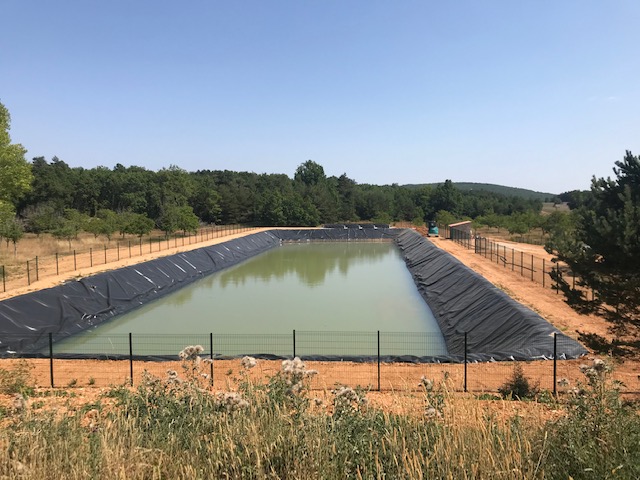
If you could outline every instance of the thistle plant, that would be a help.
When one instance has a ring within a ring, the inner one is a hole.
[[[308,370],[305,363],[298,357],[282,361],[282,370],[272,377],[271,377],[267,386],[268,397],[273,405],[280,405],[290,408],[295,412],[300,413],[306,409],[308,405],[308,400],[307,395],[309,388],[310,379],[319,372],[312,370]]]
[[[204,352],[204,348],[200,345],[186,346],[178,355],[182,362],[181,366],[186,380],[200,388],[204,388],[205,384],[209,379],[209,374],[204,371],[204,366],[209,364],[213,361],[207,358],[203,359],[200,355]],[[173,383],[179,383],[182,381],[178,376],[176,371],[168,370],[168,380]]]
[[[612,366],[602,359],[596,358],[589,364],[584,364],[579,367],[586,379],[586,383],[579,383],[569,390],[570,395],[567,407],[567,415],[551,427],[553,433],[550,437],[548,471],[562,472],[563,478],[570,476],[577,478],[640,478],[640,421],[633,405],[625,404],[620,395],[621,382],[611,379]]]

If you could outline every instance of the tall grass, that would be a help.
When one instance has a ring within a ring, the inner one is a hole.
[[[339,386],[319,399],[312,398],[307,386],[313,373],[299,359],[285,362],[282,370],[265,384],[253,384],[243,372],[237,392],[212,392],[207,389],[198,355],[186,359],[182,373],[168,372],[166,378],[148,377],[135,391],[124,387],[111,388],[98,402],[82,405],[67,413],[30,408],[6,412],[0,438],[0,477],[15,478],[284,478],[288,479],[385,478],[507,479],[552,478],[637,478],[640,474],[640,422],[636,412],[622,403],[604,373],[588,377],[589,382],[575,391],[561,419],[552,423],[536,413],[520,416],[489,414],[485,402],[449,395],[446,384],[423,379],[422,409],[410,414],[395,414],[370,405],[365,392]]]

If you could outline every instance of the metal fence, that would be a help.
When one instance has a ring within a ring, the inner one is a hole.
[[[506,246],[502,242],[489,238],[472,235],[468,232],[447,226],[440,227],[441,236],[448,238],[460,245],[484,257],[492,262],[504,267],[504,269],[547,287],[553,288],[557,293],[561,292],[556,280],[552,280],[551,273],[556,273],[561,278],[568,279],[568,283],[573,290],[579,289],[584,290],[579,284],[579,277],[565,265],[513,248]],[[596,292],[591,289],[585,292],[587,297],[595,298]]]
[[[11,290],[31,285],[39,280],[50,277],[107,264],[152,253],[194,244],[207,242],[213,239],[250,231],[258,228],[239,225],[226,225],[222,226],[208,226],[200,228],[194,233],[167,236],[163,235],[122,239],[114,239],[101,247],[84,249],[75,249],[44,256],[35,256],[21,264],[12,266],[0,265],[0,292],[4,293]]]
[[[453,391],[496,393],[513,375],[517,364],[532,384],[555,395],[573,387],[583,379],[578,366],[586,359],[566,360],[565,351],[569,351],[570,345],[565,336],[550,336],[545,347],[555,355],[530,361],[472,362],[466,359],[474,353],[466,350],[458,363],[448,363],[440,357],[430,357],[437,334],[422,333],[374,332],[316,332],[294,331],[289,334],[249,335],[214,334],[190,335],[97,335],[91,344],[69,343],[78,339],[59,339],[53,334],[34,336],[33,342],[42,346],[39,352],[26,358],[16,356],[0,360],[0,368],[8,369],[16,362],[28,362],[37,385],[44,387],[77,387],[139,384],[145,371],[160,377],[166,377],[168,370],[183,371],[178,352],[187,345],[202,345],[201,358],[211,360],[202,364],[202,374],[211,388],[218,389],[233,389],[242,371],[241,356],[248,355],[259,358],[258,367],[249,372],[253,381],[265,382],[280,370],[282,359],[298,357],[319,374],[313,377],[311,388],[317,390],[331,389],[338,385],[359,386],[370,390],[387,391],[417,389],[422,375],[435,381],[446,380]],[[637,375],[616,373],[625,393],[640,393],[640,381]],[[522,350],[531,346],[527,338],[522,338]]]

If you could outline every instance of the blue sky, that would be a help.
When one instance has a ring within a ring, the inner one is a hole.
[[[60,0],[54,1],[0,0],[3,25],[0,41],[0,100],[12,114],[11,140],[28,148],[28,158],[57,156],[73,167],[137,165],[155,170],[175,164],[189,171],[212,169],[293,174],[298,165],[310,158],[322,165],[328,175],[346,174],[360,183],[391,184],[461,181],[494,183],[556,193],[574,189],[588,189],[592,175],[608,177],[627,149],[640,155],[640,1],[399,1],[321,0],[269,1]]]

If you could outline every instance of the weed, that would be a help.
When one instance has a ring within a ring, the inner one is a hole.
[[[580,384],[570,391],[571,399],[567,407],[567,415],[556,423],[549,426],[548,443],[548,466],[546,470],[550,478],[584,478],[588,479],[617,478],[640,478],[640,417],[634,407],[623,402],[619,394],[620,383],[610,379],[611,368],[609,364],[596,358],[591,365],[582,365],[581,370],[586,378],[586,384]]]
[[[34,389],[32,385],[31,372],[32,367],[25,359],[21,359],[9,369],[0,368],[0,393],[9,394],[21,394],[27,396],[33,395]]]

